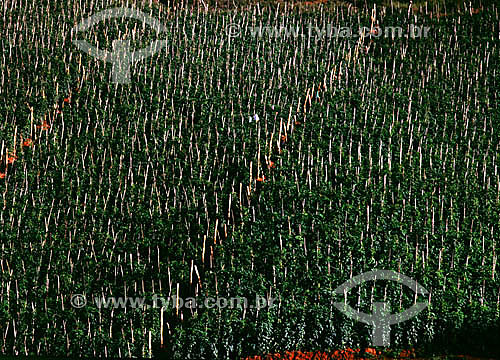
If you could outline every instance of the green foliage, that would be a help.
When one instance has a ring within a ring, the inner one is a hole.
[[[414,22],[431,28],[429,38],[376,38],[368,51],[355,52],[357,39],[253,38],[248,34],[229,39],[224,33],[227,23],[280,25],[283,20],[305,28],[314,21],[336,25],[369,26],[371,13],[340,15],[320,7],[310,12],[290,11],[281,16],[273,6],[234,13],[144,9],[167,25],[167,50],[133,66],[131,85],[110,84],[111,66],[78,51],[67,31],[96,8],[67,2],[21,2],[23,11],[9,6],[0,22],[6,33],[3,45],[0,134],[4,150],[14,148],[14,134],[40,139],[35,146],[17,151],[18,158],[0,184],[2,197],[0,240],[0,353],[59,356],[163,356],[167,358],[231,358],[287,350],[327,350],[370,345],[371,327],[347,318],[334,307],[334,289],[352,276],[377,268],[394,270],[413,278],[431,292],[429,307],[415,318],[391,328],[393,348],[419,347],[427,352],[466,352],[493,357],[499,318],[498,291],[499,177],[497,169],[500,119],[498,93],[499,38],[497,8],[485,8],[482,13],[438,20],[422,14],[409,17],[406,9],[376,13],[380,25],[407,27]],[[274,297],[276,306],[263,308],[165,308],[162,322],[159,308],[100,308],[95,298],[171,296],[178,293],[182,297],[246,297],[252,304],[257,296]],[[390,301],[394,311],[403,311],[415,303],[412,290],[377,281],[353,289],[346,299],[362,311],[370,313],[372,301]],[[108,49],[112,40],[138,25],[133,22],[102,24],[84,36]],[[153,31],[137,26],[133,46],[141,47],[157,36]],[[47,115],[76,83],[80,88],[59,114]],[[73,294],[86,294],[88,305],[80,309],[70,306]],[[35,128],[49,115],[51,130]],[[308,93],[312,96],[310,104],[304,107]],[[261,120],[248,122],[256,113]]]

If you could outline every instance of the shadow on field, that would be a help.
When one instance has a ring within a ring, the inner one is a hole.
[[[437,329],[432,341],[420,341],[416,348],[415,356],[419,359],[443,358],[450,359],[500,359],[500,322],[481,327],[477,323],[475,327],[470,324],[457,328],[450,323],[446,326],[442,326],[438,333]],[[169,359],[174,355],[171,351],[176,339],[170,339],[166,336],[166,343],[162,349],[159,344],[153,345],[153,350],[154,358]],[[254,357],[260,355],[262,359],[268,359],[265,354],[259,354],[253,353],[247,346],[243,346],[244,354],[231,354],[235,360],[240,356],[247,357]],[[240,334],[247,344],[254,343],[254,345],[259,337],[257,333],[251,334],[250,333]],[[380,358],[395,358],[387,353],[388,349],[380,348],[381,353]],[[288,352],[293,352],[298,350],[307,351],[315,349],[283,349],[281,352],[282,355]],[[389,352],[396,354],[405,349],[397,349]],[[324,349],[326,354],[333,354],[333,350]],[[366,352],[362,351],[358,354],[353,354],[354,358]],[[234,329],[234,334],[238,334],[238,329]],[[208,339],[196,339],[203,342]],[[183,344],[187,347],[195,344]],[[219,347],[220,343],[214,346]],[[221,352],[225,350],[220,348]]]
[[[432,341],[422,344],[423,355],[427,354],[438,355],[461,354],[482,358],[496,359],[500,359],[500,320],[496,324],[492,324],[480,327],[474,327],[470,325],[458,328],[452,328],[451,326],[435,335]]]

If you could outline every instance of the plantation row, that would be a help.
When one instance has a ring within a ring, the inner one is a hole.
[[[83,34],[71,29],[86,17],[117,4],[105,0],[84,2],[8,0],[1,9],[2,44],[0,101],[2,152],[1,209],[0,354],[96,356],[149,356],[166,351],[171,358],[232,358],[286,350],[322,350],[366,346],[371,340],[371,327],[347,318],[332,305],[339,300],[332,291],[352,276],[377,268],[398,271],[420,282],[430,293],[427,299],[415,299],[415,294],[391,283],[371,282],[350,293],[346,301],[369,314],[372,301],[390,301],[393,311],[404,311],[416,301],[429,300],[430,306],[416,318],[391,327],[391,347],[419,346],[427,351],[474,352],[485,357],[498,355],[492,346],[499,336],[500,286],[497,267],[500,199],[499,148],[499,20],[497,7],[437,19],[429,14],[380,8],[369,11],[313,6],[308,12],[279,7],[256,7],[244,12],[210,12],[176,9],[143,1],[129,1],[125,6],[139,9],[164,23],[168,32],[160,35],[136,20],[118,19],[102,22]],[[151,296],[278,297],[277,307],[265,309],[98,309],[91,299],[113,296]],[[333,38],[316,41],[310,38],[253,38],[247,29],[258,24],[282,26],[400,26],[408,30],[410,24],[430,27],[429,38]],[[71,41],[81,38],[110,51],[112,40],[125,38],[138,50],[156,39],[167,39],[167,48],[132,67],[132,84],[118,85],[111,83],[111,66],[80,51]],[[82,308],[71,307],[70,298],[77,293],[85,295],[89,304]],[[228,24],[239,24],[243,32],[238,38],[226,35]]]

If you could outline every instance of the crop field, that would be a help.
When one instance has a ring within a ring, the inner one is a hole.
[[[0,135],[0,356],[27,355],[50,357],[150,357],[170,359],[264,359],[267,354],[281,354],[281,358],[356,358],[449,357],[460,354],[483,358],[500,358],[500,284],[498,267],[500,226],[500,21],[498,5],[466,2],[451,9],[421,2],[411,5],[333,3],[322,0],[298,2],[269,1],[242,7],[214,7],[214,1],[178,2],[143,0],[1,0],[0,7],[1,48]],[[376,322],[364,323],[340,310],[340,302],[366,314],[402,313],[425,301],[426,307],[407,320],[385,327],[383,341],[376,342]],[[118,16],[85,21],[110,9],[132,11],[147,17]],[[347,281],[367,272],[379,274],[347,290],[337,291]],[[380,276],[390,271],[411,278],[413,287]],[[248,306],[228,306],[235,299],[248,298]],[[152,50],[140,59],[127,51]],[[101,50],[83,51],[82,42]]]

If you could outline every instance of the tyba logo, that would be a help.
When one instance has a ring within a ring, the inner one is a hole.
[[[153,55],[167,45],[166,40],[157,40],[152,42],[148,47],[135,51],[130,51],[130,40],[115,40],[112,42],[113,52],[99,49],[91,45],[85,40],[74,40],[73,43],[81,50],[97,59],[112,63],[112,79],[113,83],[124,84],[130,83],[130,66],[134,63]],[[157,20],[137,10],[120,7],[105,10],[85,19],[72,30],[76,32],[86,31],[94,25],[108,19],[115,18],[130,18],[138,20],[149,25],[159,33],[166,32],[166,28]]]
[[[401,313],[390,314],[390,304],[383,302],[375,302],[373,305],[373,314],[368,314],[357,311],[345,303],[338,302],[334,303],[335,307],[349,317],[353,319],[373,326],[372,335],[372,346],[390,346],[390,325],[396,324],[407,320],[415,316],[427,307],[429,303],[426,301],[414,304],[413,306]],[[414,280],[394,271],[388,270],[374,270],[359,275],[352,278],[341,285],[335,291],[336,294],[342,294],[346,293],[353,288],[365,282],[373,280],[389,280],[398,282],[412,289],[416,294],[427,295],[428,291]]]

